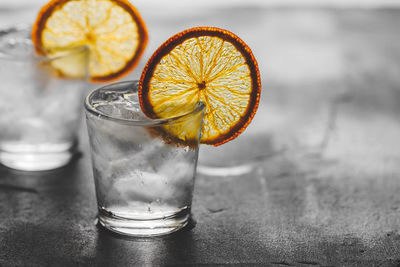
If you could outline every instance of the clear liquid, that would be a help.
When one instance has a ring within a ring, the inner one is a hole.
[[[88,112],[87,121],[91,144],[98,205],[100,211],[102,223],[115,226],[115,221],[121,224],[120,220],[127,221],[131,220],[142,221],[164,221],[180,214],[187,218],[190,210],[198,150],[166,143],[163,139],[155,135],[150,127],[127,125],[100,118]],[[151,121],[142,113],[136,94],[129,90],[122,91],[103,91],[99,96],[99,101],[94,101],[93,107],[105,115],[121,119]]]

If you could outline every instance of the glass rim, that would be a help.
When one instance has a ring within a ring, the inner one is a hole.
[[[204,111],[205,107],[204,103],[200,102],[190,111],[184,114],[172,117],[161,119],[156,119],[148,118],[148,120],[139,120],[119,118],[109,115],[96,109],[90,102],[90,98],[98,91],[103,90],[108,88],[112,89],[112,87],[117,86],[122,86],[127,87],[131,85],[136,85],[140,82],[137,80],[130,80],[126,81],[123,81],[111,83],[101,87],[95,89],[90,92],[85,99],[84,106],[86,111],[102,119],[128,125],[137,126],[158,126],[174,122],[175,121],[189,117],[200,112]]]
[[[22,62],[26,62],[34,60],[40,62],[44,62],[56,60],[79,54],[83,52],[87,53],[89,51],[89,47],[86,45],[75,46],[68,49],[60,49],[56,55],[48,56],[38,54],[35,49],[32,42],[30,35],[26,37],[22,37],[16,38],[22,41],[27,41],[31,46],[32,53],[27,55],[13,55],[5,53],[0,51],[0,60],[10,60]],[[29,24],[17,24],[10,26],[4,26],[0,27],[0,41],[3,37],[1,35],[14,32],[21,32],[25,31],[29,32],[32,26]]]

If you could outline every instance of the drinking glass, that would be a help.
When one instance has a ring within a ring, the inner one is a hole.
[[[145,116],[140,107],[137,91],[138,81],[128,81],[111,84],[93,91],[88,95],[85,102],[87,125],[91,150],[94,178],[99,212],[98,216],[100,224],[108,229],[122,234],[134,236],[148,236],[165,234],[176,231],[187,224],[190,213],[196,168],[198,157],[198,150],[204,106],[200,103],[189,113],[178,117],[156,120],[152,120]]]
[[[58,168],[68,163],[73,156],[77,143],[77,132],[82,112],[81,104],[85,95],[87,66],[87,48],[79,47],[62,52],[52,57],[39,56],[35,51],[30,36],[30,26],[16,26],[0,29],[0,150],[0,163],[11,168],[28,171],[38,171]],[[57,66],[71,66],[74,72],[82,74],[82,76],[67,79],[63,77]]]

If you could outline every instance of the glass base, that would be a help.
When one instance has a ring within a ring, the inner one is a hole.
[[[244,135],[221,146],[216,147],[210,146],[201,146],[199,153],[199,159],[197,167],[197,172],[202,175],[209,176],[238,176],[247,174],[253,171],[260,161],[262,162],[280,153],[281,153],[274,145],[268,135],[256,134],[249,135],[245,133]]]
[[[137,219],[125,218],[113,215],[105,210],[99,209],[98,219],[100,224],[107,229],[118,234],[136,237],[140,237],[159,236],[169,234],[181,229],[187,225],[190,215],[190,208],[187,208],[175,214],[171,215],[167,217],[155,219]]]
[[[252,164],[248,163],[250,164],[246,164],[235,166],[228,166],[224,167],[210,166],[206,166],[198,165],[197,168],[197,172],[202,175],[209,176],[238,176],[243,175],[249,173],[255,168],[255,164]]]
[[[30,145],[11,145],[9,144],[0,146],[0,163],[5,166],[13,169],[25,171],[42,171],[55,169],[64,166],[70,162],[75,150],[76,144],[74,143],[43,145],[38,146]]]

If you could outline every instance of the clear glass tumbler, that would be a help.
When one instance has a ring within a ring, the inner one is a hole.
[[[204,106],[200,104],[189,113],[182,116],[167,119],[151,120],[142,113],[138,99],[137,90],[138,81],[129,81],[111,84],[95,90],[88,95],[85,102],[87,124],[90,143],[96,192],[99,212],[98,216],[100,224],[110,230],[123,234],[135,236],[145,236],[160,235],[176,231],[187,224],[190,213],[196,168],[198,157],[198,150]]]
[[[62,52],[53,58],[36,55],[30,36],[30,27],[24,26],[17,26],[8,28],[0,29],[0,159],[0,163],[11,168],[29,171],[49,170],[63,166],[70,161],[77,143],[77,132],[82,112],[82,103],[87,85],[86,81],[87,57],[87,50],[84,46]],[[63,78],[57,67],[66,64],[71,67],[74,72],[83,74],[76,78]]]

